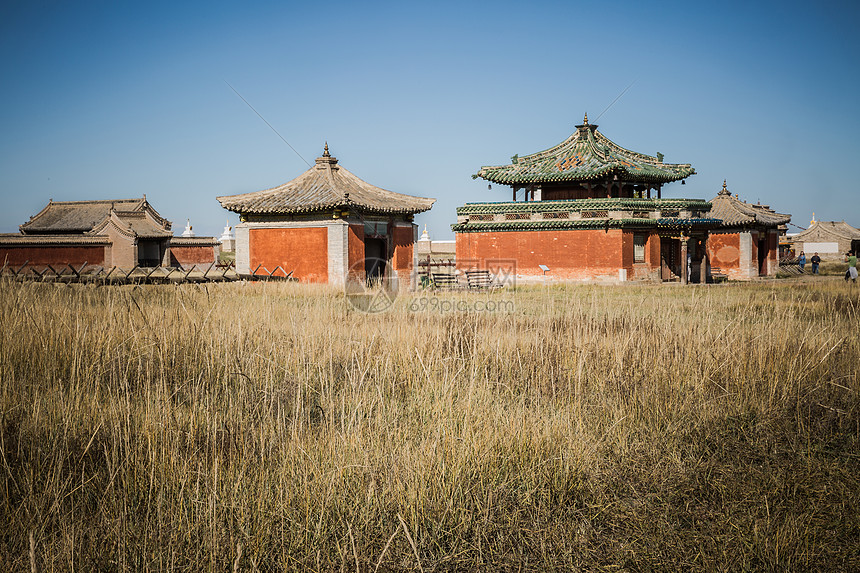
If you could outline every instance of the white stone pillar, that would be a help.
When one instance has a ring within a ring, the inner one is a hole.
[[[234,227],[236,242],[235,244],[236,252],[235,258],[236,272],[241,275],[249,275],[253,269],[250,268],[249,235],[250,228],[248,224],[243,222]]]
[[[758,276],[757,263],[757,257],[754,258],[752,252],[752,236],[750,231],[741,231],[739,234],[739,268],[740,278],[751,279]]]
[[[338,219],[333,221],[327,225],[328,231],[327,235],[328,267],[328,284],[342,288],[345,284],[348,273],[348,265],[349,261],[348,252],[348,232],[349,226],[346,221]]]

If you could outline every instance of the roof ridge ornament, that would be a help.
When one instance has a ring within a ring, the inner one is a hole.
[[[584,117],[583,123],[584,125],[588,125],[588,119],[587,112],[585,112]]]
[[[730,196],[731,194],[728,190],[726,181],[725,178],[722,187],[722,188],[718,193],[718,195],[723,196]]]
[[[330,155],[328,145],[326,140],[324,147],[324,150],[323,157],[330,157]]]

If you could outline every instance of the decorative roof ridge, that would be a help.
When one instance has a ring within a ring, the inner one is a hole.
[[[329,185],[329,189],[332,194],[336,196],[340,196],[345,205],[348,201],[348,192],[340,193],[335,185],[333,170],[338,170],[336,157],[332,157],[329,152],[327,141],[325,143],[323,156],[317,159],[317,165],[323,164],[325,167],[326,178]]]
[[[49,206],[66,205],[104,204],[113,203],[123,203],[137,201],[139,205],[147,201],[144,196],[140,198],[118,199],[86,200],[70,201],[55,201],[52,199],[49,200]]]

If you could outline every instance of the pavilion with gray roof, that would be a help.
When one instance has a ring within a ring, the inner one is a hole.
[[[343,285],[349,280],[357,282],[391,279],[402,288],[410,284],[413,261],[413,245],[417,238],[417,228],[413,223],[413,215],[431,209],[435,199],[402,194],[381,188],[364,181],[342,166],[330,153],[326,142],[322,154],[309,169],[287,183],[265,190],[217,198],[223,207],[239,214],[241,222],[235,227],[237,273],[248,275],[256,271],[291,277],[300,281]]]

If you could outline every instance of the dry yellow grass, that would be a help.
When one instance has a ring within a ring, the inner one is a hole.
[[[169,571],[404,570],[860,570],[860,407],[858,378],[860,289],[827,278],[815,284],[775,283],[682,288],[566,286],[438,296],[471,304],[485,299],[514,301],[511,312],[409,312],[409,297],[401,297],[387,313],[365,314],[351,309],[340,292],[295,284],[233,284],[102,288],[1,283],[0,293],[0,570],[28,571],[32,534],[34,562],[40,571],[147,570]]]

